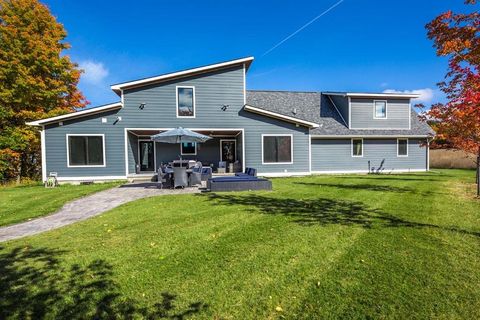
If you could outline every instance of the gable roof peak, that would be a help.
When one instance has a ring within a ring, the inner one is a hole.
[[[170,80],[183,77],[204,73],[237,65],[245,65],[247,71],[254,59],[254,57],[252,56],[231,60],[203,66],[192,68],[182,70],[150,77],[135,80],[111,85],[111,89],[115,92],[120,95],[123,90],[138,87]]]

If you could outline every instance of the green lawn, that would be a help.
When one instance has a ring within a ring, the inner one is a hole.
[[[62,185],[56,188],[45,188],[42,184],[33,185],[4,187],[0,187],[0,226],[3,226],[16,223],[55,212],[63,206],[68,201],[85,196],[89,194],[116,186],[119,183],[106,183],[104,184],[80,185]]]
[[[167,196],[144,199],[124,205],[101,216],[37,236],[1,244],[0,255],[0,318],[42,318],[61,319],[110,318],[288,319],[367,318],[430,319],[477,318],[480,307],[480,200],[473,198],[474,171],[444,170],[438,172],[399,175],[317,176],[298,178],[273,179],[274,191]]]

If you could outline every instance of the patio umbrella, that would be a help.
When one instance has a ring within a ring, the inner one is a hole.
[[[201,134],[194,132],[190,130],[179,127],[180,128],[173,129],[151,136],[152,140],[157,142],[170,143],[195,142],[204,142],[212,138],[211,137]]]
[[[212,138],[211,137],[201,134],[194,132],[190,130],[179,127],[180,128],[173,129],[151,136],[151,139],[156,142],[170,143],[172,144],[176,143],[191,142],[197,143],[198,142],[204,142]],[[182,160],[181,156],[178,157]]]

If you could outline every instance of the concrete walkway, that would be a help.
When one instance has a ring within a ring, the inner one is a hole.
[[[70,202],[66,204],[56,213],[25,222],[5,227],[0,227],[0,242],[16,239],[40,233],[65,226],[100,214],[116,207],[122,204],[139,199],[154,196],[176,194],[197,193],[201,191],[197,188],[174,189],[158,189],[155,183],[132,183],[99,192]]]

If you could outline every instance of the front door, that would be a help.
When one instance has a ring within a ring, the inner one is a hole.
[[[234,140],[222,140],[220,141],[221,155],[221,161],[225,161],[229,163],[234,163],[236,160],[236,141]]]
[[[139,141],[139,155],[140,171],[146,172],[150,171],[151,172],[155,170],[154,161],[154,146],[153,141]]]

